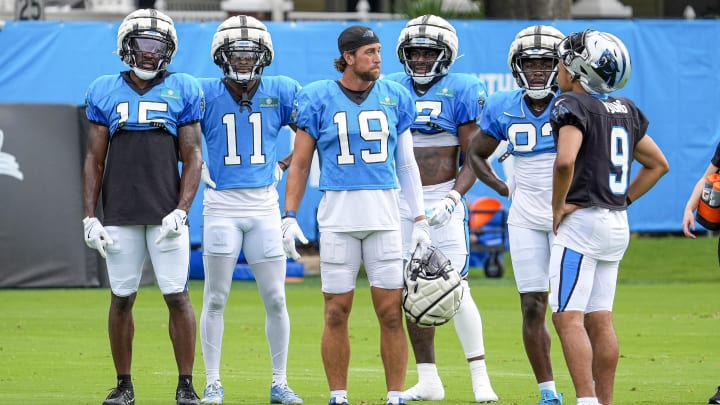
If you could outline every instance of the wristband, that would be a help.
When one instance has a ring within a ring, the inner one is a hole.
[[[297,216],[297,215],[296,211],[290,210],[286,210],[285,215],[284,214],[283,218],[296,218]]]
[[[456,190],[452,190],[445,196],[451,199],[456,205],[459,204],[462,198],[462,197]]]

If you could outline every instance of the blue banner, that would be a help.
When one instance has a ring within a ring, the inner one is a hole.
[[[451,71],[473,74],[485,81],[490,92],[515,88],[515,83],[507,64],[508,47],[517,32],[530,24],[552,24],[566,34],[590,28],[612,32],[626,43],[632,58],[632,76],[627,87],[617,93],[633,99],[650,120],[649,132],[666,154],[670,162],[671,170],[652,191],[632,205],[629,211],[631,229],[635,232],[679,231],[685,202],[695,183],[705,169],[720,138],[720,87],[718,71],[720,57],[715,40],[720,36],[720,20],[578,20],[556,21],[454,21],[460,41],[460,56]],[[20,22],[7,22],[0,35],[0,103],[55,103],[79,105],[84,104],[84,93],[90,82],[98,76],[126,69],[115,53],[118,22]],[[291,76],[304,85],[315,80],[340,77],[333,67],[333,59],[338,56],[337,36],[350,22],[288,22],[267,24],[273,39],[276,59],[264,74]],[[211,38],[219,22],[176,23],[180,43],[178,52],[169,70],[186,72],[199,77],[216,77],[221,74],[210,58]],[[395,53],[397,37],[405,21],[365,23],[376,31],[383,44],[383,71],[389,73],[402,70]],[[300,224],[309,239],[317,240],[315,212],[321,193],[310,186],[299,213]],[[201,223],[202,196],[200,191],[193,206],[191,223]],[[469,200],[494,193],[478,183],[467,196]],[[279,149],[281,155],[290,149],[289,137],[284,137]],[[201,230],[194,226],[192,240],[199,244]],[[281,199],[285,188],[283,181],[279,186]],[[502,176],[502,167],[495,167]]]

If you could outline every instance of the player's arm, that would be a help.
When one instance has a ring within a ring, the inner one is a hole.
[[[412,134],[407,130],[398,136],[398,142],[395,154],[397,176],[401,186],[401,190],[407,202],[413,217],[418,221],[425,219],[425,211],[422,187],[422,183],[418,166],[413,151]]]
[[[83,195],[84,217],[95,217],[97,202],[102,185],[107,152],[109,144],[109,128],[103,125],[91,122],[89,126],[87,152],[83,168]]]
[[[278,161],[278,164],[283,171],[287,171],[291,163],[293,154],[293,153],[292,149],[287,155]],[[292,124],[289,124],[288,127],[296,134],[298,129],[296,125]]]
[[[707,176],[713,174],[717,173],[720,168],[711,163],[710,163],[703,174],[695,185],[687,201],[683,214],[682,228],[685,236],[695,239],[695,234],[692,232],[696,229],[694,213],[697,210],[702,190]]]
[[[572,125],[565,125],[559,128],[557,139],[557,153],[554,165],[553,176],[552,208],[553,212],[553,230],[556,234],[560,223],[566,214],[577,208],[575,207],[566,207],[566,199],[572,180],[574,173],[575,162],[583,140],[583,135],[580,129]]]
[[[396,172],[401,188],[401,190],[410,210],[412,216],[415,220],[411,236],[411,254],[422,257],[431,245],[430,230],[430,225],[425,215],[425,211],[423,195],[422,182],[419,169],[414,155],[412,137],[410,130],[406,130],[398,136],[398,144],[395,152]]]
[[[630,184],[627,192],[627,196],[632,202],[639,198],[654,186],[661,177],[669,171],[669,164],[663,153],[654,141],[649,135],[645,135],[637,144],[633,156],[642,166],[638,173]]]
[[[178,127],[178,139],[180,158],[183,163],[180,184],[180,193],[177,208],[186,212],[188,212],[197,191],[199,185],[203,160],[202,155],[201,127],[199,122]]]
[[[460,144],[461,152],[466,158],[469,153],[471,142],[475,137],[479,130],[477,122],[473,121],[468,123],[458,126],[457,131]],[[476,178],[469,164],[463,164],[458,174],[453,188],[460,196],[464,196],[467,191],[474,185]]]
[[[499,195],[507,197],[509,193],[508,185],[498,177],[492,168],[488,160],[495,151],[500,143],[498,139],[488,135],[478,129],[478,133],[473,138],[466,154],[466,162],[476,177],[482,182],[497,192]]]
[[[297,128],[291,162],[286,184],[285,208],[285,212],[296,212],[305,193],[311,166],[313,154],[316,143],[315,139],[305,131]]]

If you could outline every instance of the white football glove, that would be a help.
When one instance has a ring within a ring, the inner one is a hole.
[[[216,184],[212,179],[208,168],[206,162],[203,161],[201,168],[201,180],[209,187],[214,189],[216,186]]]
[[[429,224],[434,227],[438,227],[446,225],[451,220],[453,212],[456,206],[461,200],[461,196],[457,191],[451,190],[444,199],[437,203],[433,208],[429,218]]]
[[[423,257],[427,250],[431,246],[430,229],[429,222],[425,219],[414,222],[411,238],[412,238],[411,244],[413,256]]]
[[[297,222],[297,219],[292,217],[285,217],[282,221],[282,228],[283,248],[286,256],[295,260],[299,259],[301,257],[297,251],[295,245],[295,239],[298,239],[302,244],[307,244],[308,242]]]
[[[84,231],[84,238],[87,246],[98,251],[103,258],[106,258],[106,254],[105,249],[107,245],[112,245],[114,242],[98,219],[95,217],[87,217],[83,219]]]
[[[163,218],[159,236],[154,243],[159,244],[163,239],[168,238],[170,239],[179,237],[183,234],[187,220],[187,214],[184,210],[176,209]]]
[[[275,183],[279,183],[282,179],[284,174],[284,170],[282,168],[279,163],[277,164],[276,165],[274,174],[275,176]]]
[[[508,188],[508,199],[512,199],[513,194],[516,188],[516,184],[514,175],[507,180],[506,184]]]

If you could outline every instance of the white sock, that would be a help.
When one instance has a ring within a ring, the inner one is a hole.
[[[401,391],[388,391],[387,397],[388,403],[396,404],[399,402],[399,398],[403,395]]]
[[[469,365],[474,389],[479,383],[489,382],[487,371],[486,363],[484,359],[480,360],[470,361]]]
[[[206,373],[207,386],[220,379],[220,368],[222,343],[224,332],[224,313],[231,285],[225,281],[231,279],[237,259],[214,256],[207,256],[203,258],[205,269],[205,281],[203,301],[199,325],[200,333],[200,341]]]
[[[483,337],[483,331],[481,315],[473,298],[467,280],[461,281],[464,292],[462,300],[459,308],[453,319],[453,323],[458,337],[461,343],[466,359],[474,358],[485,355],[485,351]]]
[[[330,397],[338,399],[340,403],[344,402],[348,402],[347,399],[347,390],[332,390],[330,393]]]
[[[577,405],[599,405],[598,401],[596,397],[585,397],[581,398],[577,398]]]
[[[287,378],[285,373],[279,374],[273,373],[272,382],[272,386],[287,386]]]
[[[433,383],[442,384],[437,370],[436,364],[432,363],[417,363],[418,379],[419,383],[425,382],[426,383]]]
[[[281,260],[252,264],[251,269],[256,279],[257,288],[266,309],[265,331],[270,351],[272,365],[273,377],[286,382],[286,372],[290,334],[290,322],[285,300],[285,286],[284,282],[286,269],[285,258]]]
[[[551,381],[547,381],[542,383],[539,383],[538,386],[541,392],[544,390],[549,390],[553,392],[555,394],[557,394],[555,382],[552,379]]]

